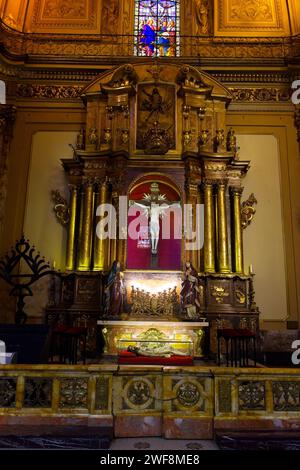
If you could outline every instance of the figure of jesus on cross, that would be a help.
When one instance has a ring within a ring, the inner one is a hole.
[[[144,198],[140,201],[130,201],[130,205],[134,205],[143,208],[146,212],[149,218],[149,222],[151,245],[151,251],[152,255],[157,255],[158,244],[159,240],[160,230],[160,219],[165,215],[165,210],[171,208],[180,207],[180,202],[172,202],[167,200],[166,195],[160,193],[159,185],[155,182],[153,182],[150,187],[150,193],[144,193]]]

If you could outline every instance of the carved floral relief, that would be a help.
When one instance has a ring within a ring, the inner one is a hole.
[[[101,1],[91,0],[42,0],[40,1],[35,1],[32,11],[30,28],[36,32],[49,32],[52,30],[59,30],[63,33],[65,29],[72,29],[74,33],[86,32],[93,33],[98,33]]]
[[[249,21],[253,22],[262,21],[273,21],[274,15],[273,10],[274,2],[271,0],[230,0],[229,5],[229,16],[230,20]]]
[[[286,3],[282,0],[218,0],[215,5],[215,35],[230,36],[234,35],[251,37],[264,36],[282,36],[289,33],[288,13]]]
[[[42,16],[45,18],[70,18],[72,19],[86,17],[87,13],[88,5],[86,0],[46,0],[45,3]]]

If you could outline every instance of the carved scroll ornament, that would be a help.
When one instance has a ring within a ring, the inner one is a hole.
[[[256,212],[256,210],[254,206],[257,204],[257,201],[253,193],[252,193],[247,200],[242,203],[241,208],[241,220],[242,228],[244,229],[248,227],[251,223]]]
[[[145,154],[162,155],[166,154],[172,146],[172,141],[171,137],[169,133],[166,129],[162,128],[156,120],[150,129],[146,131],[143,137],[143,142],[144,150]]]
[[[70,211],[66,199],[62,196],[58,190],[53,190],[51,194],[54,205],[53,209],[55,213],[57,219],[60,224],[64,226],[67,226],[70,220]]]

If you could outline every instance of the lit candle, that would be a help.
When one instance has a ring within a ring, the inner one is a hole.
[[[252,275],[253,273],[253,266],[251,263],[249,266],[249,274]]]
[[[54,271],[56,267],[56,263],[54,259],[53,262],[52,267]]]

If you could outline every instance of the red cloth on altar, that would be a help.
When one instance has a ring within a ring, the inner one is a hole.
[[[147,365],[179,365],[179,366],[183,365],[188,366],[193,365],[193,358],[190,356],[178,356],[174,355],[170,357],[137,356],[137,355],[131,352],[125,350],[120,352],[119,351],[118,360],[118,364],[124,364]]]

